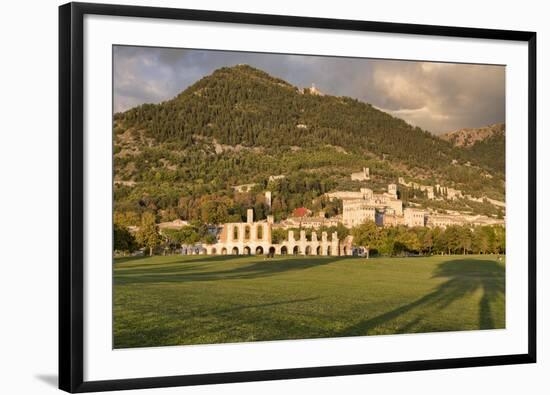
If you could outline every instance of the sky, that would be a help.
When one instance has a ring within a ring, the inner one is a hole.
[[[143,103],[156,103],[170,99],[200,79],[221,67],[242,64],[248,64],[299,87],[315,87],[327,94],[352,97],[370,104],[410,123],[436,134],[468,127],[480,127],[505,121],[505,66],[440,63],[431,62],[314,56],[164,48],[116,46],[114,50],[114,111],[121,112]]]

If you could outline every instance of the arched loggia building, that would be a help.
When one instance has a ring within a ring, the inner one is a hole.
[[[273,217],[269,216],[267,221],[254,222],[253,217],[253,209],[248,209],[247,214],[247,222],[228,223],[224,224],[216,244],[203,245],[208,255],[230,254],[235,255],[266,255],[270,253],[277,255],[288,255],[334,256],[345,255],[352,255],[351,242],[349,237],[341,242],[338,238],[337,232],[333,232],[330,239],[326,231],[322,233],[319,240],[316,231],[312,233],[311,240],[307,240],[305,230],[300,231],[299,238],[295,237],[294,231],[288,231],[287,239],[278,244],[272,243],[272,233]]]

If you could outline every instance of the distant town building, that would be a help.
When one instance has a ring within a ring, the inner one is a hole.
[[[367,201],[363,200],[348,200],[344,202],[343,209],[343,224],[348,227],[354,227],[363,224],[368,221],[376,222],[376,208]]]
[[[325,218],[324,216],[306,217],[290,217],[280,222],[277,227],[285,229],[295,228],[318,229],[322,227],[327,227],[336,226],[343,221],[341,216],[337,216],[330,218]]]
[[[459,199],[457,198],[462,198],[462,192],[453,188],[448,188],[447,187],[446,192],[447,199],[452,200]]]
[[[348,227],[353,227],[364,223],[371,220],[380,226],[384,226],[384,217],[386,214],[403,216],[403,208],[402,201],[398,199],[397,192],[397,186],[394,184],[388,184],[388,191],[392,192],[378,193],[374,193],[370,188],[361,188],[360,192],[356,194],[354,199],[343,199],[343,224]],[[338,196],[344,196],[341,194]]]
[[[370,172],[368,167],[364,167],[362,171],[361,172],[351,173],[351,179],[357,181],[365,181],[370,180]]]
[[[158,224],[159,230],[170,229],[178,230],[189,224],[188,221],[183,220],[179,219],[175,219],[175,220],[167,222],[163,222]]]
[[[254,183],[249,183],[251,184],[245,184],[234,186],[233,185],[233,189],[237,192],[242,193],[249,192],[258,184]]]
[[[456,213],[452,214],[430,213],[427,216],[426,226],[434,228],[434,227],[447,228],[448,226],[459,225],[482,226],[480,225],[499,226],[505,226],[505,219],[492,218],[484,215],[471,215]]]
[[[277,180],[284,179],[285,177],[285,175],[273,175],[269,176],[269,182],[272,182]]]
[[[322,96],[326,95],[318,89],[315,85],[315,84],[312,83],[312,85],[310,89],[309,88],[309,93],[313,95]]]
[[[304,207],[300,207],[293,210],[293,216],[296,217],[304,217],[311,214],[311,211],[308,209]]]
[[[427,213],[423,210],[416,209],[412,208],[404,208],[404,224],[409,227],[423,227],[426,225],[426,221]]]
[[[388,187],[388,193],[395,199],[397,199],[397,185],[395,184],[389,184]]]
[[[443,194],[445,192],[439,183],[434,186],[428,185],[424,185],[414,182],[406,182],[403,177],[399,177],[398,182],[399,184],[410,188],[419,190],[426,193],[427,199],[434,200],[435,198],[435,192]],[[461,192],[458,189],[457,192]]]

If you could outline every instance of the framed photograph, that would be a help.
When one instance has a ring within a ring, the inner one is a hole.
[[[59,8],[59,293],[59,386],[68,393],[527,363],[536,362],[536,157],[536,33],[528,32],[115,5],[70,3]]]

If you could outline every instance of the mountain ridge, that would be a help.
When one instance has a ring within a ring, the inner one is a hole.
[[[478,142],[482,141],[496,135],[504,134],[505,130],[505,123],[497,123],[481,127],[473,128],[464,128],[442,134],[439,136],[444,140],[449,142],[458,147],[470,147]]]
[[[505,169],[505,123],[499,123],[477,128],[466,128],[444,134],[442,138],[466,152],[466,155],[477,158],[479,163],[499,172],[504,173]]]

